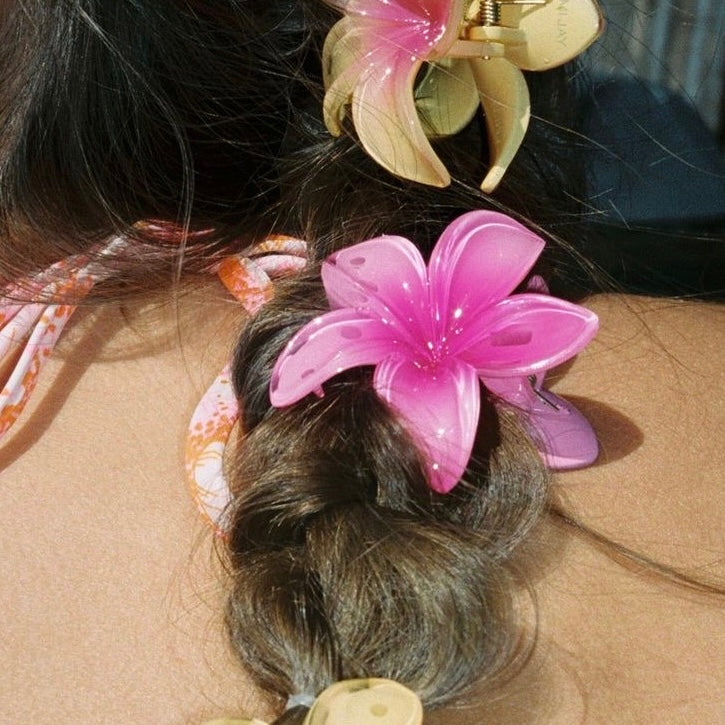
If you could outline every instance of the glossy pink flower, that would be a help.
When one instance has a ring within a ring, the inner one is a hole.
[[[495,212],[477,211],[464,214],[447,227],[433,251],[427,268],[417,248],[405,238],[384,235],[333,254],[322,266],[322,279],[332,310],[312,320],[291,339],[274,368],[270,390],[272,406],[287,406],[314,392],[321,395],[323,383],[345,369],[366,365],[375,365],[373,387],[400,417],[423,454],[431,487],[441,493],[447,492],[460,480],[470,457],[480,412],[479,380],[490,380],[497,394],[518,405],[521,401],[521,383],[529,376],[538,376],[576,354],[596,334],[597,318],[591,311],[558,299],[535,293],[509,294],[524,280],[544,246],[544,241],[509,217]]]

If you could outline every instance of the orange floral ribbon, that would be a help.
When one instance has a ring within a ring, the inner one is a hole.
[[[68,299],[76,303],[84,298],[96,283],[109,277],[112,273],[102,263],[103,258],[113,256],[128,244],[125,238],[117,237],[88,255],[75,255],[59,262],[29,279],[6,286],[0,294],[0,359],[5,360],[22,348],[0,392],[0,437],[4,436],[18,419],[36,386],[39,376],[57,341],[76,308],[76,304],[57,303],[52,300]]]
[[[193,497],[202,515],[218,534],[224,535],[223,515],[232,497],[223,471],[223,454],[231,432],[239,417],[238,404],[231,382],[229,365],[226,365],[202,397],[193,414],[189,425],[185,451],[185,466]],[[217,273],[231,294],[240,301],[249,314],[254,315],[274,294],[273,280],[299,271],[306,265],[306,244],[302,240],[275,234],[245,253],[226,258],[218,265]]]

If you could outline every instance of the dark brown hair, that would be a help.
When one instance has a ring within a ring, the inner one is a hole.
[[[438,151],[455,176],[450,189],[430,189],[384,174],[359,148],[352,134],[331,139],[321,121],[320,49],[328,28],[339,16],[320,0],[227,0],[211,3],[200,0],[163,0],[108,3],[100,0],[15,0],[0,23],[0,234],[3,238],[0,278],[12,279],[74,253],[85,252],[113,234],[125,234],[143,242],[131,263],[121,265],[127,290],[173,282],[179,271],[204,271],[218,255],[244,246],[275,229],[311,240],[313,257],[320,258],[335,248],[393,229],[429,249],[448,220],[465,211],[494,204],[566,239],[577,239],[578,208],[572,201],[582,186],[570,163],[578,152],[576,136],[567,131],[574,109],[575,86],[566,69],[534,76],[531,84],[535,116],[525,144],[493,201],[477,191],[487,162],[487,141],[479,117],[459,136],[439,142]],[[144,220],[161,220],[177,229],[172,242],[137,224]],[[557,276],[577,267],[570,254],[558,247]]]
[[[482,677],[496,678],[514,658],[522,638],[512,607],[518,583],[510,559],[540,514],[546,499],[547,474],[513,412],[501,409],[486,396],[474,455],[463,479],[450,495],[435,494],[427,485],[418,452],[400,424],[373,391],[369,370],[350,371],[325,385],[325,397],[306,399],[287,409],[270,409],[268,391],[272,363],[291,332],[323,309],[318,278],[310,275],[295,281],[245,327],[235,361],[235,383],[243,405],[243,435],[234,466],[235,493],[229,551],[237,583],[227,614],[233,641],[262,687],[283,696],[295,692],[317,693],[337,680],[372,675],[396,679],[417,692],[428,707],[450,702]]]

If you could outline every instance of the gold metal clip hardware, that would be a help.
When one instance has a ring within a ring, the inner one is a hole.
[[[501,25],[501,9],[502,5],[545,5],[549,0],[481,0],[478,18],[478,23],[483,26],[488,27],[495,27]]]

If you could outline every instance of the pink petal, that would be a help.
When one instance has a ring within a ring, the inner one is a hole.
[[[411,350],[405,343],[401,343],[394,327],[364,313],[348,308],[326,313],[314,319],[294,335],[275,364],[270,385],[270,399],[273,406],[283,407],[294,403],[313,392],[320,394],[322,384],[337,374],[350,368],[376,364],[389,355],[401,352],[407,355],[411,354]]]
[[[408,30],[408,45],[402,46],[413,52],[423,51],[422,42],[430,49],[441,48],[438,57],[457,39],[459,26],[468,0],[333,0],[332,4],[357,21],[376,26],[384,33],[386,27],[402,27]]]
[[[511,405],[520,409],[524,414],[524,422],[545,463],[552,469],[561,470],[584,467],[592,464],[598,456],[598,442],[594,430],[583,414],[567,401],[542,388],[538,382],[534,388],[527,378],[486,378],[483,382],[488,390]]]
[[[493,211],[474,211],[460,216],[445,229],[432,254],[429,264],[430,289],[443,335],[451,342],[466,331],[470,324],[476,326],[480,315],[486,308],[504,298],[523,281],[544,247],[542,239],[508,216]]]
[[[398,357],[385,359],[376,369],[374,383],[376,391],[400,416],[406,428],[418,446],[424,460],[430,487],[440,493],[447,493],[458,483],[469,461],[477,427],[480,409],[480,392],[478,378],[474,369],[457,361],[449,361],[446,365],[435,368],[422,367],[407,359]]]
[[[409,342],[413,345],[420,345],[425,352],[425,342],[431,339],[431,322],[425,263],[417,248],[405,238],[393,236],[384,236],[364,242],[342,250],[330,256],[322,266],[321,275],[332,308],[351,307],[372,312],[383,320],[395,319],[397,325],[408,337]]]
[[[339,135],[345,106],[351,99],[354,125],[361,143],[371,157],[393,174],[435,186],[447,186],[450,182],[450,176],[428,141],[417,113],[413,93],[415,78],[423,62],[443,57],[457,38],[467,0],[339,0],[331,3],[347,15],[336,25],[325,44],[323,62],[327,89],[324,107],[325,123],[333,135]]]
[[[450,344],[449,353],[474,366],[482,377],[500,377],[527,376],[547,370],[574,356],[593,338],[598,328],[598,317],[586,308],[549,296],[527,293],[507,298],[481,313],[474,325],[463,328],[457,338]]]

